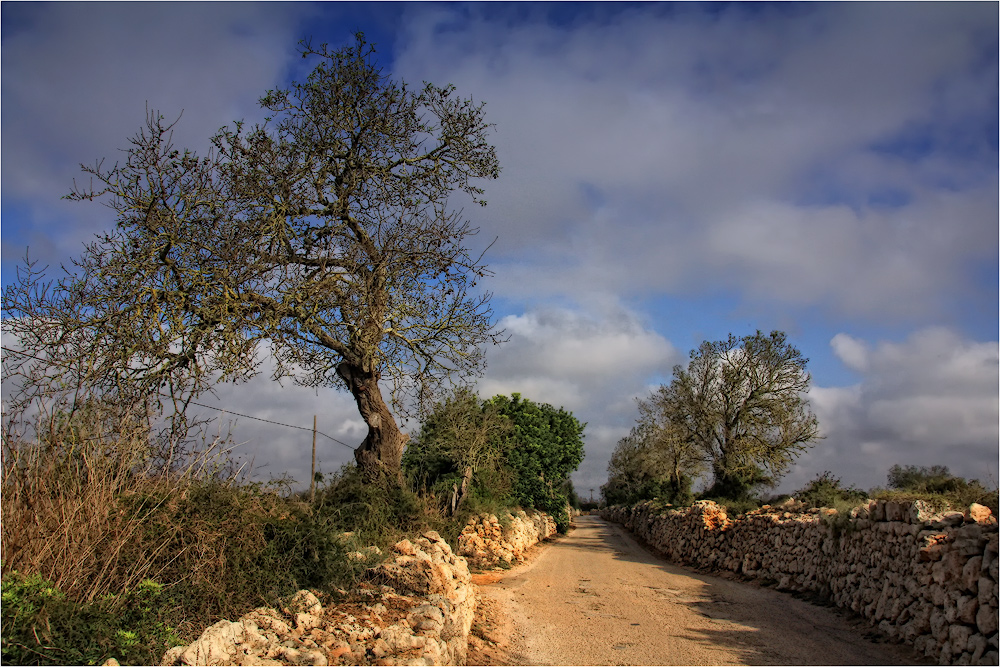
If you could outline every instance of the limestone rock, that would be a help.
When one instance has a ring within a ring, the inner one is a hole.
[[[992,516],[991,510],[987,507],[977,503],[972,503],[967,509],[965,513],[965,520],[978,523],[987,523]]]

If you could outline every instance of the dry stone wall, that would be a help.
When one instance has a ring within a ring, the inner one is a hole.
[[[413,541],[403,540],[395,545],[389,559],[366,571],[365,581],[357,593],[363,601],[324,608],[313,592],[299,591],[283,609],[259,608],[233,622],[223,620],[210,627],[192,645],[173,648],[164,655],[162,665],[464,665],[475,606],[475,595],[466,559],[453,553],[449,545],[436,532],[430,531]]]
[[[794,505],[777,508],[766,507],[732,520],[712,501],[699,501],[686,510],[660,509],[652,503],[603,509],[602,517],[621,524],[672,561],[703,569],[732,571],[754,579],[774,582],[779,589],[815,593],[866,618],[889,638],[909,644],[943,665],[998,665],[998,527],[988,508],[974,504],[965,512],[934,513],[923,501],[903,502],[872,501],[841,517],[832,509],[793,511]]]
[[[465,527],[459,538],[458,545],[458,552],[469,560],[470,564],[481,569],[510,566],[523,561],[525,553],[529,547],[555,534],[557,530],[555,520],[545,513],[534,511],[530,513],[521,510],[513,514],[508,514],[502,522],[496,515],[486,515],[475,517]]]
[[[281,609],[259,608],[235,621],[222,620],[205,630],[198,640],[187,646],[172,647],[162,658],[163,665],[464,665],[475,608],[475,592],[466,558],[454,552],[437,532],[429,531],[413,541],[402,539],[383,562],[367,570],[360,588],[354,594],[361,601],[325,607],[312,591],[300,591]],[[463,532],[460,542],[477,567],[492,567],[501,562],[509,564],[522,561],[527,548],[557,532],[554,519],[546,514],[518,512],[500,522],[496,516],[475,517]],[[366,553],[354,552],[357,559],[366,559]],[[370,547],[367,555],[379,555],[377,549]]]

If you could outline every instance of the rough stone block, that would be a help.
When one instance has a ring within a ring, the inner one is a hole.
[[[992,635],[997,632],[998,626],[998,615],[996,607],[986,606],[980,606],[976,615],[976,625],[981,633],[988,636]]]

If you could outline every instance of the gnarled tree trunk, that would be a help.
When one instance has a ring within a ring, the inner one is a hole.
[[[355,451],[356,462],[364,477],[370,482],[376,482],[383,479],[397,485],[402,485],[401,459],[408,436],[401,432],[381,394],[378,384],[380,377],[377,372],[365,370],[348,362],[342,362],[336,367],[337,374],[344,380],[355,399],[360,413],[368,426],[369,430],[366,438]]]

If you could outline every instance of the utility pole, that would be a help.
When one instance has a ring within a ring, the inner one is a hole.
[[[312,459],[310,483],[310,502],[314,502],[315,496],[316,450],[317,418],[317,417],[314,413],[314,418],[312,438]]]

